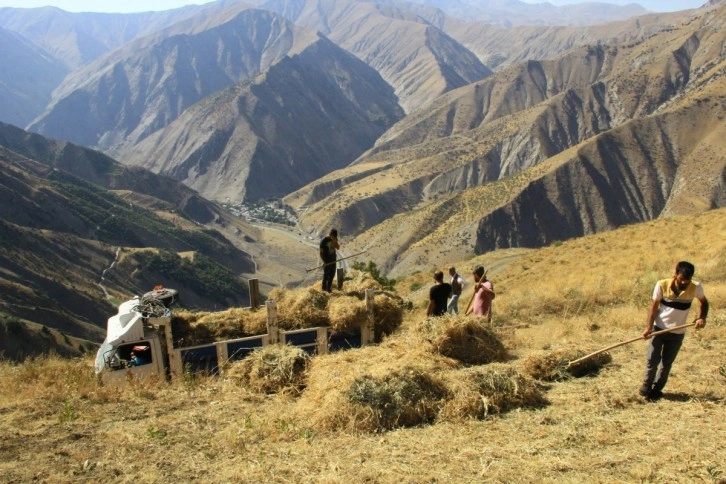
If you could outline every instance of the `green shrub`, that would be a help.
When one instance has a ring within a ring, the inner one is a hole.
[[[25,325],[18,317],[14,316],[5,316],[3,323],[5,334],[13,336],[19,336],[25,333],[26,329]]]

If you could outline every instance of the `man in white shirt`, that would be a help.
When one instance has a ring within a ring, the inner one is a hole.
[[[691,279],[696,269],[692,264],[683,260],[677,264],[674,277],[657,281],[653,294],[653,302],[648,313],[647,325],[643,333],[643,338],[647,339],[654,332],[686,325],[688,316],[693,298],[700,302],[700,311],[694,326],[697,330],[705,326],[709,305],[704,293],[703,285]],[[667,381],[670,371],[684,339],[686,327],[652,337],[648,349],[643,383],[639,391],[640,395],[651,400],[656,400],[662,397],[662,391]]]

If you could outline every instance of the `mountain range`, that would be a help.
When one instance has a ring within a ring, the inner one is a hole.
[[[268,290],[277,283],[304,283],[316,257],[309,241],[334,226],[340,230],[347,253],[365,252],[386,274],[395,277],[454,263],[497,248],[541,246],[638,222],[708,210],[725,206],[725,3],[721,0],[690,11],[651,15],[634,6],[582,5],[568,11],[514,1],[452,2],[385,2],[286,0],[250,3],[221,0],[200,6],[140,14],[72,14],[56,9],[0,9],[0,41],[6,54],[0,62],[0,121],[2,175],[3,312],[41,325],[55,324],[72,337],[97,342],[113,298],[145,291],[157,283],[180,285],[192,306],[208,308],[245,304],[244,277],[260,277]],[[271,243],[270,230],[236,219],[219,204],[261,201],[280,198],[297,213],[297,228],[287,231],[289,243]],[[110,264],[127,265],[108,273],[109,299],[99,298],[99,277]],[[192,279],[226,281],[203,288]]]

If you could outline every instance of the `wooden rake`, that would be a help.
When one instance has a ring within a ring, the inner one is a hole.
[[[650,334],[648,338],[644,338],[641,336],[606,347],[584,356],[578,359],[568,362],[567,370],[579,363],[600,354],[615,348],[621,346],[641,340],[648,339],[658,335],[670,332],[679,329],[690,327],[695,325],[695,320],[694,322],[684,325],[674,327],[654,332]]]

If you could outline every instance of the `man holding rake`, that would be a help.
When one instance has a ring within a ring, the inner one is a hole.
[[[700,313],[694,324],[695,329],[699,329],[705,326],[709,307],[702,284],[691,280],[695,270],[694,265],[683,260],[676,265],[675,274],[672,278],[662,280],[657,282],[653,292],[653,302],[648,313],[647,324],[642,336],[645,340],[654,332],[686,325],[688,315],[693,299],[700,301]],[[656,400],[662,397],[662,391],[666,384],[673,363],[681,347],[686,331],[685,327],[652,337],[648,349],[643,383],[639,391],[640,395],[650,400]]]

